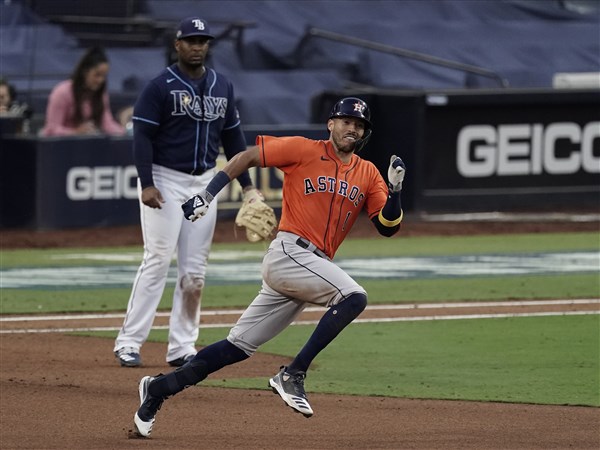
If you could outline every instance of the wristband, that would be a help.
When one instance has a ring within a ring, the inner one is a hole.
[[[380,223],[386,227],[394,227],[398,225],[401,221],[403,217],[403,212],[401,206],[401,191],[395,191],[390,190],[388,193],[388,198],[385,205],[380,211],[378,216]],[[390,220],[386,219],[386,216],[394,219]]]
[[[231,180],[227,174],[223,171],[219,171],[213,178],[209,183],[206,188],[206,192],[213,198],[228,184]]]
[[[401,209],[400,213],[400,217],[396,219],[391,221],[384,218],[382,213],[382,209],[379,213],[379,220],[381,223],[383,225],[390,228],[396,226],[402,221],[403,217],[403,212]]]

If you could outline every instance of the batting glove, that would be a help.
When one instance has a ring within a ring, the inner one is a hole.
[[[391,188],[393,192],[399,192],[402,188],[402,183],[404,179],[405,173],[406,168],[404,163],[401,158],[395,155],[392,155],[390,161],[390,165],[388,169],[388,180],[390,184]]]
[[[209,206],[209,202],[207,199],[207,194],[205,192],[194,195],[185,202],[181,206],[183,211],[184,217],[188,220],[195,221],[206,214],[208,210]]]

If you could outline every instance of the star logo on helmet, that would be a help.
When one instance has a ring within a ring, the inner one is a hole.
[[[357,111],[362,113],[364,109],[364,105],[361,105],[363,104],[357,102],[353,104],[354,108],[354,111]]]

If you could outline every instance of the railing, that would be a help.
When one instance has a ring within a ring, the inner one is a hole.
[[[301,41],[298,48],[300,55],[303,46],[312,38],[319,38],[354,46],[398,56],[408,58],[435,65],[461,71],[496,80],[501,87],[509,87],[509,81],[493,71],[484,68],[441,58],[409,50],[349,36],[312,27],[309,27]]]
[[[54,23],[62,26],[76,37],[82,45],[97,45],[150,46],[161,45],[175,37],[175,28],[178,22],[170,20],[158,20],[154,18],[145,16],[119,17],[89,16],[83,15],[46,15],[47,19]],[[236,40],[240,48],[243,30],[257,25],[254,21],[211,21],[211,25],[217,28],[221,25],[224,29],[214,36],[217,40],[227,38]]]

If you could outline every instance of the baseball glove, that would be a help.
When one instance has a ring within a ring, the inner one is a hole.
[[[276,217],[273,209],[265,203],[263,195],[256,189],[252,189],[245,192],[243,196],[243,201],[235,220],[235,224],[246,228],[246,237],[251,242],[256,242],[266,239],[272,232],[277,225]]]

